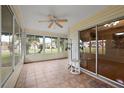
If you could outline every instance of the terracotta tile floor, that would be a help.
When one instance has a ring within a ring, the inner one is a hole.
[[[112,87],[108,85],[101,81],[97,80],[94,78],[90,76],[83,73],[82,73],[79,75],[73,75],[68,71],[67,66],[67,61],[69,60],[65,59],[61,59],[63,60],[56,60],[41,62],[26,64],[24,64],[23,68],[17,82],[15,87],[20,88],[83,88],[87,87],[89,88],[93,87],[91,88],[97,87],[99,88],[104,87],[102,88],[107,87]]]

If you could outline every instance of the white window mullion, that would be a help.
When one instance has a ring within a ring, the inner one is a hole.
[[[13,60],[12,63],[13,71],[15,68],[15,45],[14,44],[15,38],[14,34],[15,36],[15,17],[13,15],[13,27],[12,40],[12,44],[13,48],[12,59]]]
[[[1,40],[1,31],[2,33],[1,28],[1,4],[0,7],[0,69],[1,67],[1,61],[2,63],[1,58],[1,43],[2,45]],[[2,85],[1,84],[1,73],[0,76],[0,89]]]
[[[50,37],[51,39],[51,48],[50,49],[52,54],[52,37]]]
[[[96,25],[96,73],[98,76],[98,30],[97,32],[98,28]]]
[[[45,36],[43,36],[43,55],[45,52]]]
[[[60,51],[60,39],[61,38],[57,37],[57,42],[58,54]]]

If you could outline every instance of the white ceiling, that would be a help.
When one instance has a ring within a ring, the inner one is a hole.
[[[61,5],[63,6],[59,5],[22,5],[18,6],[20,9],[20,11],[24,19],[24,27],[27,29],[38,30],[52,32],[60,33],[64,33],[66,34],[68,30],[68,27],[70,27],[77,23],[79,21],[89,17],[93,15],[97,12],[103,9],[108,6],[92,5]],[[48,15],[54,15],[58,17],[59,18],[64,18],[68,19],[68,22],[64,24],[64,27],[62,28],[57,27],[59,26],[54,26],[54,27],[49,29],[48,26],[49,23],[38,23],[38,20],[42,20],[43,18],[43,20],[48,19]]]

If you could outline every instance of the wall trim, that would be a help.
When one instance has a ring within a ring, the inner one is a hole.
[[[24,62],[24,64],[27,64],[37,62],[44,62],[49,61],[58,60],[67,59],[69,57],[65,57],[61,58],[52,59],[44,60],[40,60],[36,61]]]

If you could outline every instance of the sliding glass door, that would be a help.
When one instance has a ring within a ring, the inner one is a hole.
[[[13,43],[12,45],[13,37],[13,33],[12,35],[13,31],[13,16],[11,12],[10,12],[8,7],[6,6],[2,6],[2,18],[1,16],[2,22],[1,21],[2,25],[1,40],[1,62],[2,60],[1,66],[2,64],[1,69],[1,78],[2,84],[4,83],[7,78],[8,78],[12,71],[13,64],[12,60],[13,56]]]
[[[100,25],[96,27],[98,29],[92,28],[86,30],[80,31],[80,55],[81,67],[92,72],[94,72],[98,75],[99,75],[103,76],[111,80],[116,81],[116,82],[121,84],[124,85],[124,20],[115,20],[117,21],[112,21],[108,23],[101,25]],[[98,50],[98,52],[95,51]],[[96,33],[97,31],[97,35]]]
[[[124,20],[117,20],[119,21],[115,21],[99,26],[98,29],[98,46],[99,44],[98,51],[98,74],[102,75],[108,78],[118,82],[122,84],[124,84]]]
[[[80,34],[80,51],[81,65],[80,63],[81,67],[82,67],[90,71],[95,72],[96,68],[95,69],[96,65],[96,28],[95,27],[93,28],[88,29],[84,31],[81,31]]]
[[[0,66],[1,64],[0,71],[0,81],[2,82],[0,82],[2,87],[3,87],[7,80],[12,74],[16,65],[20,62],[21,56],[21,37],[20,28],[15,21],[17,19],[13,19],[15,18],[13,12],[12,12],[10,7],[6,5],[2,5],[4,6],[1,6],[1,15],[0,13],[1,17],[1,30],[0,35],[1,33],[0,38],[1,39],[0,46]]]

